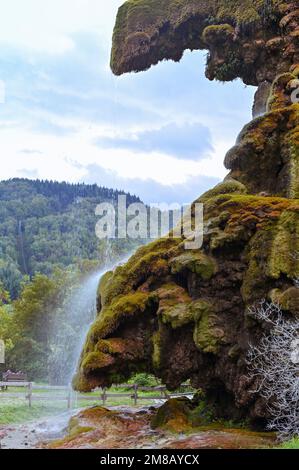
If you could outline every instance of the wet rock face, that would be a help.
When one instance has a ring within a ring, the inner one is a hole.
[[[187,2],[183,0],[129,0],[119,9],[114,34],[111,64],[113,72],[118,75],[127,72],[144,70],[164,59],[179,61],[185,49],[208,49],[209,53],[206,75],[209,79],[230,80],[240,77],[246,84],[255,86],[265,81],[272,82],[277,74],[287,71],[293,63],[299,62],[298,47],[298,22],[299,10],[297,2],[275,0],[271,1],[235,0],[191,0]]]
[[[263,422],[267,417],[266,401],[251,392],[256,385],[248,378],[246,358],[249,345],[258,342],[264,331],[263,326],[249,316],[247,308],[264,299],[277,302],[290,318],[298,316],[298,286],[293,280],[299,278],[299,244],[299,104],[293,102],[293,92],[297,89],[299,76],[298,43],[298,13],[295,2],[207,1],[132,0],[120,8],[115,32],[112,66],[115,73],[144,69],[164,58],[179,60],[185,47],[205,48],[208,43],[211,54],[207,72],[210,79],[216,77],[226,80],[240,76],[247,83],[260,84],[255,109],[266,113],[255,119],[243,129],[234,148],[228,152],[224,162],[230,173],[224,182],[200,197],[198,201],[204,204],[204,243],[200,250],[186,251],[183,239],[162,239],[138,250],[127,264],[104,276],[99,289],[99,315],[89,333],[74,383],[75,388],[85,391],[98,386],[124,382],[137,371],[153,372],[172,390],[189,378],[194,387],[202,389],[218,415],[239,419],[244,417]],[[238,61],[224,73],[222,66],[231,52],[242,55],[242,67]]]
[[[264,114],[267,110],[267,105],[271,90],[272,85],[270,81],[264,80],[259,85],[257,90],[255,94],[254,103],[252,111],[253,118],[259,117],[260,116]]]

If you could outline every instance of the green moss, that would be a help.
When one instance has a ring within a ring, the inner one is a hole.
[[[122,321],[130,319],[139,314],[143,314],[147,308],[151,306],[155,300],[154,296],[147,293],[139,292],[135,292],[121,297],[117,297],[110,305],[103,308],[100,315],[91,328],[88,339],[93,342],[97,339],[103,339],[118,327]]]
[[[299,261],[291,254],[299,252],[299,204],[296,209],[294,204],[294,210],[286,210],[281,215],[273,233],[273,239],[269,256],[267,272],[268,276],[274,278],[278,278],[284,274],[291,278],[299,277]]]
[[[252,28],[264,27],[265,17],[275,16],[278,12],[278,7],[284,2],[280,0],[272,0],[271,6],[264,0],[214,0],[210,1],[196,0],[162,0],[128,0],[119,9],[114,30],[111,58],[111,66],[114,73],[119,74],[130,71],[137,71],[146,69],[160,60],[172,58],[179,61],[185,48],[200,49],[206,49],[206,42],[200,39],[206,27],[213,28],[204,34],[204,39],[209,41],[212,30],[215,38],[215,31],[227,38],[232,35],[233,27],[237,25],[243,28]],[[187,35],[181,37],[178,33],[182,24],[188,25],[188,19],[190,23]],[[167,25],[167,33],[159,34],[163,29],[163,25]],[[155,47],[150,47],[154,41]],[[196,17],[196,22],[192,20]]]
[[[189,307],[189,304],[177,304],[175,305],[163,306],[162,315],[162,321],[166,324],[170,324],[173,329],[179,328],[193,322],[193,316],[192,312]]]
[[[213,45],[221,43],[230,39],[233,39],[235,32],[235,28],[228,24],[223,24],[221,25],[211,25],[206,27],[203,32],[202,36],[202,40],[208,45]]]
[[[264,291],[267,280],[267,276],[266,272],[267,266],[267,261],[269,257],[269,253],[271,248],[272,236],[271,230],[266,231],[259,231],[251,240],[247,248],[247,255],[248,267],[244,275],[241,291],[244,302],[248,305],[264,297]]]
[[[299,157],[299,103],[291,104],[289,91],[281,90],[282,106],[253,121],[243,129],[239,137],[237,145],[227,154],[225,161],[226,167],[232,170],[230,175],[245,184],[251,193],[265,192],[272,195],[298,199],[299,191],[299,171],[298,167]]]
[[[193,428],[210,425],[215,421],[216,417],[215,412],[212,406],[209,406],[205,400],[201,400],[197,405],[189,411],[188,416],[188,420],[191,425],[192,429]]]
[[[94,431],[94,428],[89,426],[79,426],[79,425],[74,429],[73,429],[69,435],[62,439],[56,440],[50,444],[50,448],[53,449],[62,448],[68,444],[84,435],[92,431]]]
[[[164,325],[169,325],[174,329],[180,328],[191,323],[198,322],[206,312],[211,310],[211,307],[209,303],[201,299],[193,301],[192,300],[186,290],[175,284],[165,284],[155,292],[159,300],[159,307],[157,311],[159,318]]]
[[[266,296],[276,279],[283,280],[294,277],[298,270],[298,262],[290,254],[295,250],[298,243],[298,201],[284,198],[248,195],[242,185],[233,181],[228,181],[205,197],[205,245],[202,251],[183,251],[182,240],[162,239],[140,249],[125,266],[116,269],[114,273],[109,273],[100,288],[104,301],[104,306],[91,330],[83,353],[80,371],[75,380],[76,389],[89,390],[99,385],[123,382],[138,371],[154,372],[159,376],[165,376],[165,366],[172,330],[185,329],[190,335],[193,331],[193,340],[200,353],[217,355],[230,345],[225,351],[230,361],[237,361],[242,352],[237,346],[230,347],[238,341],[231,341],[226,327],[219,314],[221,299],[215,294],[215,308],[208,282],[220,270],[228,271],[230,258],[226,264],[226,253],[235,256],[241,268],[234,273],[233,282],[242,283],[243,304],[248,305]],[[121,326],[131,320],[148,324],[140,341],[122,338]],[[200,300],[194,300],[191,282],[197,276],[203,279]],[[213,257],[209,254],[217,246],[219,251],[214,252]],[[180,335],[180,331],[176,331],[175,335]]]
[[[290,70],[290,71],[297,79],[299,76],[299,64],[297,63],[298,64],[293,64]]]
[[[299,317],[299,289],[296,287],[292,287],[284,292],[277,298],[277,302],[281,307],[284,310],[288,311],[294,315],[298,317]]]
[[[243,71],[244,67],[244,62],[241,56],[238,51],[230,51],[227,55],[226,60],[223,60],[223,62],[218,64],[212,68],[213,70],[211,76],[217,80],[223,82],[230,81],[234,80],[244,73]],[[209,68],[209,62],[208,65]]]
[[[151,427],[154,429],[167,429],[167,430],[175,433],[185,431],[190,428],[190,424],[188,421],[188,417],[191,407],[191,402],[186,398],[174,398],[169,400],[163,405],[159,408],[157,412],[153,417],[151,421]]]
[[[297,202],[283,198],[277,198],[236,194],[224,194],[206,200],[205,205],[205,232],[210,240],[210,250],[215,251],[229,246],[239,248],[246,245],[255,233],[256,231],[271,230],[280,217],[282,212],[292,207],[291,211],[295,213],[299,207]]]
[[[107,354],[100,352],[89,352],[84,358],[82,362],[81,366],[85,372],[85,373],[89,373],[95,370],[107,367],[113,364],[114,363],[114,359],[108,354]]]
[[[219,343],[223,337],[225,333],[221,329],[216,327],[215,322],[215,317],[212,308],[210,304],[204,301],[198,301],[193,303],[193,308],[195,321],[195,325],[193,338],[196,345],[202,352],[206,353],[210,353],[217,354],[218,350]]]
[[[197,399],[192,400],[192,401],[185,397],[180,398],[174,398],[169,400],[157,410],[151,421],[151,427],[154,429],[160,429],[169,431],[173,433],[194,432],[194,428],[211,425],[215,419],[215,412],[212,406],[208,405],[204,399],[198,401]]]
[[[246,194],[247,192],[245,185],[236,180],[232,179],[228,179],[228,180],[218,184],[212,189],[203,194],[199,199],[199,202],[204,202],[219,195],[228,194]]]
[[[292,73],[288,72],[279,75],[273,82],[267,104],[267,110],[272,111],[283,108],[291,104],[290,95],[286,93],[288,84],[296,78]]]
[[[157,371],[161,368],[162,365],[161,360],[162,338],[161,325],[159,329],[159,330],[153,334],[152,339],[153,352],[152,355],[152,362],[154,370]]]
[[[74,376],[72,380],[72,386],[74,390],[76,390],[86,393],[84,392],[89,392],[93,390],[98,384],[93,384],[91,380],[86,378],[82,372],[82,370],[77,372]]]
[[[108,271],[102,276],[99,284],[97,296],[100,297],[101,303],[102,306],[106,304],[107,302],[107,294],[108,288],[112,278],[113,274],[113,272],[112,271]]]
[[[289,139],[289,144],[290,164],[290,178],[289,195],[291,198],[295,198],[299,199],[299,127],[298,125],[294,132],[292,132],[293,136],[289,135],[290,141]],[[294,139],[291,138],[294,137]]]
[[[100,285],[100,293],[104,300],[104,305],[109,304],[119,296],[129,294],[137,285],[141,285],[148,277],[151,273],[158,277],[167,273],[168,267],[166,262],[176,251],[181,240],[170,238],[165,238],[153,242],[138,249],[128,262],[114,271],[113,275],[109,274]]]
[[[68,429],[69,437],[72,438],[78,437],[79,435],[90,431],[95,429],[89,426],[82,426],[79,424],[79,420],[78,417],[72,417],[69,422]]]
[[[291,255],[298,250],[299,236],[299,218],[298,214],[299,204],[289,204],[289,209],[282,211],[276,219],[263,230],[258,231],[252,238],[247,248],[247,253],[248,267],[245,273],[241,290],[243,298],[247,305],[265,296],[265,286],[271,283],[271,279],[278,279],[283,276],[287,276],[291,279],[297,277],[299,272],[299,261]]]
[[[189,271],[195,273],[200,277],[205,280],[209,280],[215,273],[217,269],[216,266],[216,262],[211,258],[201,252],[195,251],[190,250],[177,257],[172,259],[170,263],[171,269],[172,274],[178,274],[185,271]]]

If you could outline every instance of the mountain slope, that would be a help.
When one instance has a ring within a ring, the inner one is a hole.
[[[116,204],[118,196],[124,192],[94,185],[59,183],[58,182],[21,179],[14,179],[0,182],[0,281],[15,299],[19,291],[21,280],[27,275],[31,276],[38,272],[50,275],[56,267],[66,267],[84,260],[94,261],[100,263],[102,259],[105,244],[96,237],[95,230],[97,219],[95,215],[96,204],[106,201]],[[119,242],[117,249],[126,251],[130,249],[130,242],[123,242],[122,247]],[[127,194],[127,203],[140,202],[139,198]]]

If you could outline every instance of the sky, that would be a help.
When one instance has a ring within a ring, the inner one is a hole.
[[[250,114],[255,88],[245,87],[240,80],[225,84],[208,81],[204,75],[206,52],[186,52],[180,63],[163,62],[143,73],[114,77],[109,67],[112,31],[117,10],[123,0],[5,0],[0,0],[0,180],[18,177],[49,179],[61,181],[93,183],[128,191],[139,196],[147,203],[188,203],[219,182],[227,173],[223,165],[224,155],[233,145],[241,129],[251,118]]]

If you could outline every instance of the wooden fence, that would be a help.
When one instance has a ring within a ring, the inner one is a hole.
[[[25,399],[31,408],[34,401],[65,401],[68,409],[72,408],[73,403],[82,400],[97,402],[98,401],[105,406],[110,399],[123,398],[131,398],[135,406],[139,400],[166,400],[175,397],[193,395],[194,392],[190,389],[190,385],[186,384],[181,385],[181,389],[186,388],[186,392],[169,393],[165,386],[147,387],[140,386],[136,384],[126,384],[112,387],[115,390],[123,390],[118,393],[111,392],[106,388],[100,388],[95,390],[93,395],[82,394],[74,391],[69,387],[63,386],[35,385],[33,382],[0,382],[0,402],[6,398]],[[25,393],[15,392],[10,392],[8,388],[21,388],[25,389]],[[151,392],[151,394],[142,396],[139,392]],[[123,389],[127,390],[124,393]],[[43,391],[45,393],[38,393]]]

